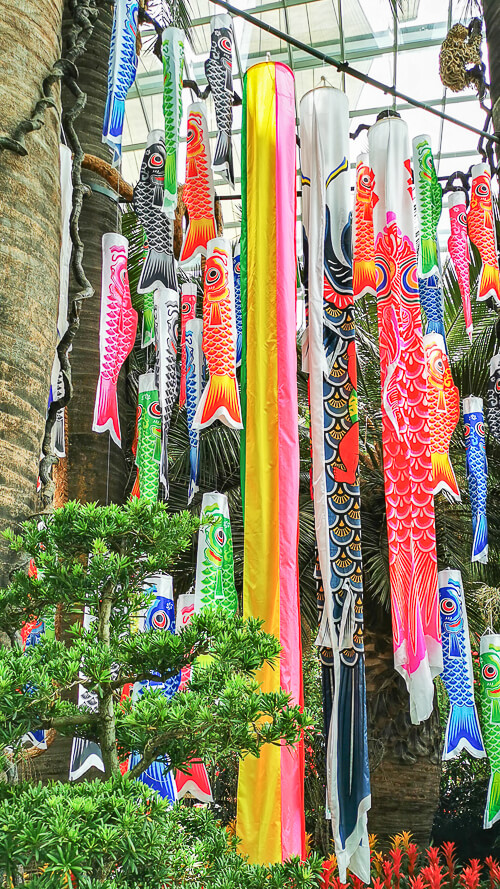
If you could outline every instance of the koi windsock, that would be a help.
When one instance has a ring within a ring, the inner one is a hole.
[[[210,157],[210,140],[204,105],[196,102],[188,108],[187,136],[186,173],[183,198],[188,214],[188,222],[180,256],[180,264],[187,263],[199,255],[207,256],[207,243],[217,236],[215,217],[215,195]]]
[[[102,140],[113,152],[113,166],[118,166],[121,160],[122,148],[122,137],[125,109],[125,101],[129,90],[135,79],[138,59],[136,49],[136,41],[138,21],[138,0],[116,0],[114,11],[108,69],[107,99],[104,115]]]
[[[491,173],[488,165],[482,163],[471,167],[471,180],[470,203],[467,218],[468,233],[470,240],[477,249],[480,255],[482,266],[478,283],[477,300],[484,301],[491,297],[496,305],[500,305],[500,281],[495,223],[491,195]]]
[[[292,704],[303,706],[297,552],[299,471],[296,334],[296,266],[295,243],[296,211],[296,153],[294,79],[291,70],[282,63],[267,62],[249,68],[244,79],[243,112],[241,286],[243,328],[242,381],[243,396],[242,473],[245,543],[244,550],[243,615],[263,619],[264,629],[279,638],[282,648],[278,669],[262,668],[259,677],[264,692],[277,692],[280,687],[291,696]],[[255,863],[277,862],[305,852],[304,803],[304,748],[301,740],[294,749],[266,744],[259,758],[247,757],[240,765],[237,808],[237,834],[242,840],[242,850]]]
[[[194,495],[198,491],[200,458],[199,454],[200,432],[194,425],[196,411],[201,398],[203,369],[202,334],[202,320],[194,318],[186,323],[185,334],[186,360],[186,406],[187,420],[190,448],[190,478],[188,492],[188,505],[190,504]]]
[[[160,481],[163,487],[165,500],[169,498],[168,466],[168,437],[173,407],[177,399],[177,350],[178,328],[179,298],[178,292],[160,287],[155,291],[154,298],[155,326],[156,336],[157,380],[162,424],[160,470]]]
[[[376,199],[373,192],[374,180],[373,172],[370,167],[368,154],[362,153],[357,157],[355,197],[352,238],[353,248],[353,295],[355,300],[367,295],[376,296],[376,271],[374,249],[373,220],[373,213],[374,203]]]
[[[163,211],[170,219],[174,221],[177,204],[177,156],[179,140],[179,132],[182,115],[182,94],[185,32],[175,26],[164,29],[162,36],[163,77],[164,79],[163,106],[165,129],[165,172],[163,202]]]
[[[470,259],[467,226],[466,201],[464,191],[450,193],[448,197],[448,203],[451,233],[448,242],[448,250],[457,278],[461,294],[466,331],[470,341],[472,343],[473,324],[472,320],[470,294],[470,279],[469,275]]]
[[[480,641],[480,678],[482,725],[485,746],[491,769],[491,774],[487,794],[483,825],[485,829],[490,828],[500,820],[500,670],[500,635],[486,631]]]
[[[356,362],[352,276],[349,252],[351,221],[351,200],[349,178],[349,117],[347,96],[338,89],[323,87],[307,92],[300,104],[301,163],[303,188],[304,255],[308,257],[308,299],[309,386],[312,448],[312,485],[319,568],[322,590],[318,639],[322,661],[327,753],[327,797],[341,882],[346,882],[347,867],[365,883],[370,880],[370,852],[366,817],[371,803],[369,773],[363,629],[363,603],[359,475],[358,471],[359,443],[356,382]]]
[[[181,370],[180,381],[179,408],[184,407],[186,400],[186,357],[185,334],[187,322],[196,317],[197,285],[188,282],[183,284],[181,288],[181,340],[180,344],[181,354]]]
[[[481,563],[488,563],[488,533],[486,508],[487,504],[487,485],[488,469],[485,444],[485,434],[483,410],[483,399],[471,395],[463,400],[464,433],[466,452],[466,468],[471,507],[473,539],[471,561],[477,561]]]
[[[382,431],[395,666],[406,681],[410,697],[410,714],[413,722],[418,723],[428,718],[432,710],[434,693],[433,679],[443,668],[439,610],[433,493],[433,479],[426,376],[418,287],[413,216],[412,181],[407,126],[400,118],[387,118],[374,123],[369,132],[370,163],[375,177],[374,189],[378,200],[374,208],[375,257],[377,268],[377,303],[380,351],[382,405]]]
[[[444,310],[441,271],[439,248],[437,237],[437,230],[442,210],[442,192],[435,168],[429,136],[422,135],[413,138],[413,157],[417,216],[420,235],[418,254],[418,282],[420,298],[426,321],[425,334],[435,333],[441,335],[446,345],[446,336],[444,324]]]

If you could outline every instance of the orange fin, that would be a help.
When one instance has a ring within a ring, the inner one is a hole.
[[[460,492],[450,460],[448,453],[435,452],[431,454],[434,484],[434,497],[441,491],[452,499],[459,502],[461,498]]]
[[[238,388],[236,378],[232,376],[212,374],[200,400],[193,423],[194,428],[200,429],[209,426],[217,419],[232,428],[239,429],[243,428]]]
[[[487,300],[492,295],[500,304],[500,279],[498,267],[490,264],[483,264],[478,290],[477,299],[479,301]]]
[[[376,270],[375,261],[358,260],[353,263],[353,292],[356,299],[369,294],[376,295]]]
[[[179,262],[186,262],[198,254],[206,255],[208,241],[217,237],[214,217],[211,218],[191,219],[187,228]]]

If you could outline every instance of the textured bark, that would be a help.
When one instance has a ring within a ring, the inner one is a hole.
[[[490,89],[493,112],[493,120],[494,130],[497,135],[500,135],[500,5],[497,0],[483,0],[483,15],[485,24],[488,49],[490,76]],[[496,146],[497,154],[497,158],[500,159],[500,153],[499,146]]]
[[[7,150],[0,152],[0,529],[34,513],[36,502],[36,484],[56,337],[56,324],[59,288],[60,211],[59,156],[59,114],[50,107],[45,114],[43,127],[26,136],[27,156],[22,157]],[[0,136],[10,136],[21,119],[30,117],[41,94],[41,84],[60,55],[60,37],[63,0],[18,0],[14,3],[0,0],[2,74],[0,80]],[[4,582],[12,558],[0,541],[0,583]],[[56,83],[52,93],[59,108],[59,88]]]
[[[369,832],[377,834],[383,847],[387,847],[389,838],[402,830],[411,830],[415,842],[423,846],[429,843],[435,813],[438,805],[441,765],[441,730],[437,706],[429,720],[418,726],[412,725],[409,714],[409,700],[404,680],[394,671],[392,637],[383,633],[373,634],[367,631],[365,640],[369,745],[372,795],[372,807],[368,816]]]

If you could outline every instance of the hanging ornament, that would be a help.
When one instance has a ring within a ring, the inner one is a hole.
[[[460,501],[460,493],[449,455],[449,448],[452,435],[460,417],[460,403],[459,390],[454,384],[443,338],[438,332],[424,335],[423,340],[427,370],[427,394],[429,414],[430,443],[434,488],[434,497],[440,492],[447,494],[451,500]]]
[[[205,72],[212,94],[214,101],[218,134],[213,163],[213,168],[219,172],[234,187],[233,157],[231,135],[232,127],[233,101],[232,54],[233,34],[232,19],[228,14],[223,13],[211,17],[211,45],[209,58],[205,61]]]
[[[484,301],[491,297],[495,300],[496,304],[500,304],[500,282],[495,228],[491,194],[491,174],[487,164],[481,163],[471,167],[471,194],[467,220],[469,238],[479,252],[482,263],[481,273],[478,284],[477,301]]]
[[[139,490],[139,497],[156,501],[158,496],[159,470],[161,451],[161,412],[158,391],[155,382],[155,375],[153,371],[139,376],[139,392],[138,399],[139,407],[138,438],[136,462],[138,468]]]
[[[186,358],[185,333],[186,323],[195,318],[196,312],[197,290],[196,284],[188,283],[183,283],[181,290],[181,369],[180,383],[179,408],[184,407],[186,400]]]
[[[209,380],[204,390],[194,418],[194,428],[202,429],[210,425],[217,419],[232,428],[242,429],[240,400],[236,375],[236,327],[232,255],[230,243],[221,237],[208,242],[208,256],[205,267],[203,310],[203,351],[207,361],[209,373]]]
[[[442,649],[440,632],[432,468],[426,374],[417,279],[417,264],[414,243],[412,185],[407,126],[400,118],[391,117],[379,120],[369,131],[370,162],[375,178],[374,190],[378,200],[374,208],[375,256],[377,267],[377,303],[380,350],[382,400],[382,431],[395,666],[406,681],[410,697],[411,722],[418,723],[428,718],[432,712],[434,693],[433,678],[442,671]]]
[[[113,166],[118,166],[121,160],[122,148],[122,136],[125,108],[125,102],[127,94],[135,79],[137,66],[137,55],[136,48],[138,17],[138,0],[116,0],[115,4],[109,57],[107,97],[104,115],[102,142],[108,145],[113,152]]]
[[[160,288],[155,291],[154,300],[158,377],[157,381],[161,414],[161,438],[160,481],[164,490],[164,499],[167,500],[169,496],[168,469],[168,435],[174,403],[177,399],[177,354],[179,295],[177,291]]]
[[[353,295],[355,300],[367,295],[376,295],[376,271],[374,251],[373,216],[374,203],[377,199],[373,192],[374,180],[373,172],[370,167],[368,154],[363,153],[358,156],[356,170],[355,202],[353,232]]]
[[[195,612],[199,613],[206,608],[222,608],[230,614],[235,614],[239,605],[234,580],[234,569],[233,550],[228,501],[225,495],[217,493],[208,493],[203,496],[199,530],[195,593]]]
[[[472,514],[473,543],[471,560],[487,564],[488,558],[488,534],[486,510],[487,490],[487,475],[488,471],[485,447],[485,436],[483,412],[483,399],[471,396],[464,399],[463,405],[464,423],[464,431],[466,451],[466,467]]]
[[[500,670],[500,635],[487,631],[480,639],[480,673],[482,728],[487,755],[490,763],[491,773],[488,789],[483,825],[485,829],[490,828],[500,820]]]
[[[163,211],[171,220],[175,220],[175,212],[177,205],[177,156],[179,141],[179,132],[182,115],[182,101],[184,50],[184,33],[180,28],[170,27],[163,30],[162,41],[163,75],[164,84],[163,93],[163,108],[165,127],[165,172],[163,202]]]
[[[188,108],[186,174],[183,197],[188,213],[188,222],[180,256],[180,263],[187,263],[198,255],[207,256],[207,243],[217,236],[215,217],[215,196],[210,159],[210,150],[209,133],[203,105],[196,102]]]
[[[473,324],[472,320],[470,294],[470,280],[469,275],[470,259],[467,226],[467,220],[465,196],[464,191],[450,193],[448,200],[451,234],[448,240],[448,251],[456,273],[462,299],[463,309],[467,335],[472,344]]]
[[[443,752],[443,760],[455,759],[462,750],[467,750],[473,757],[482,758],[485,754],[474,697],[474,679],[468,622],[462,580],[460,571],[448,570],[440,571],[438,576],[439,586],[441,629],[443,644],[443,671],[442,678],[448,694],[450,705]]]
[[[203,369],[202,334],[203,326],[201,320],[194,318],[186,323],[185,332],[186,360],[186,404],[187,420],[190,448],[190,478],[188,492],[188,505],[190,504],[194,495],[199,490],[199,451],[200,435],[199,431],[194,425],[195,415],[201,398]]]
[[[173,250],[173,222],[162,212],[163,200],[163,189],[165,169],[165,142],[162,130],[152,130],[148,135],[145,152],[142,161],[139,180],[134,189],[133,204],[139,220],[146,234],[148,250],[142,269],[137,289],[137,293],[148,293],[158,286],[163,286],[168,289],[177,290],[176,266]]]
[[[93,424],[92,428],[96,433],[108,430],[114,442],[121,447],[121,435],[118,409],[117,384],[120,369],[133,348],[136,336],[138,316],[131,302],[127,268],[128,250],[128,240],[122,235],[115,233],[105,233],[102,238],[102,277],[99,345],[100,349],[100,368],[95,400]]]

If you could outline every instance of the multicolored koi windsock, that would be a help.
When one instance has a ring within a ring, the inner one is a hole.
[[[173,250],[173,221],[162,212],[165,165],[165,143],[163,130],[152,130],[148,135],[145,152],[142,161],[139,180],[134,189],[133,204],[139,220],[146,234],[148,251],[142,267],[140,279],[137,288],[137,293],[148,293],[160,285],[168,289],[177,290],[176,265]]]
[[[470,203],[467,218],[468,233],[471,241],[479,251],[482,267],[478,284],[477,301],[483,301],[492,296],[496,304],[500,304],[500,282],[495,224],[491,195],[491,173],[488,165],[483,163],[472,166],[471,171],[471,180]]]
[[[168,575],[157,574],[147,578],[145,584],[147,594],[156,596],[154,600],[140,617],[138,631],[157,630],[169,632],[175,635],[175,609],[173,597],[172,578]],[[164,798],[173,803],[177,800],[176,786],[173,774],[162,761],[155,760],[147,769],[138,776],[138,780],[155,790]],[[169,698],[173,697],[179,688],[181,677],[180,673],[165,682],[142,681],[135,684],[132,690],[132,697],[136,700],[141,696],[146,688],[155,688],[163,690],[165,697]],[[129,770],[132,770],[141,758],[139,754],[132,752],[129,761]]]
[[[179,140],[179,132],[182,115],[182,101],[184,50],[185,35],[181,29],[174,27],[168,27],[163,31],[162,38],[163,76],[164,81],[163,98],[163,108],[165,127],[165,149],[166,153],[163,204],[163,212],[174,221],[177,204],[177,155]]]
[[[104,773],[105,769],[102,757],[100,745],[96,742],[81,738],[73,737],[70,760],[69,781],[77,780],[93,767]],[[78,688],[78,706],[83,707],[92,712],[96,712],[98,707],[98,699],[96,694],[79,683]],[[88,630],[94,619],[85,606],[83,618],[83,627],[84,631]],[[80,671],[79,678],[84,681],[85,677]]]
[[[187,263],[198,255],[206,256],[208,242],[217,236],[215,217],[215,194],[210,159],[210,149],[209,132],[203,104],[195,103],[188,108],[186,174],[183,199],[187,209],[189,219],[180,256],[180,263]]]
[[[113,152],[113,166],[120,164],[122,149],[122,136],[125,108],[125,102],[128,91],[135,80],[137,65],[136,41],[137,37],[138,9],[138,0],[116,0],[114,8],[114,14],[109,57],[107,98],[104,116],[102,142],[108,145]]]
[[[497,441],[500,441],[500,354],[496,354],[490,361],[489,370],[490,375],[489,378],[486,403],[486,415],[489,431]]]
[[[483,563],[488,563],[488,534],[486,508],[487,496],[487,480],[488,470],[485,446],[485,434],[483,412],[483,399],[472,396],[463,400],[464,432],[466,451],[466,467],[472,515],[473,542],[471,560]]]
[[[279,638],[282,648],[278,669],[262,668],[258,677],[264,692],[277,692],[280,687],[290,695],[292,704],[303,705],[297,556],[299,471],[296,332],[296,151],[294,77],[289,68],[281,63],[268,62],[248,68],[244,79],[242,159],[242,242],[241,291],[243,326],[242,381],[244,430],[242,437],[242,480],[245,541],[243,591],[243,616],[263,619],[264,629]],[[267,864],[305,853],[304,802],[304,748],[301,740],[294,749],[266,744],[259,758],[247,757],[240,763],[236,833],[242,840],[242,852],[249,855],[251,862]]]
[[[36,618],[22,625],[20,632],[22,648],[25,652],[41,642],[42,638],[46,633],[46,626],[44,621]],[[47,746],[45,730],[39,729],[25,733],[22,740],[41,750],[46,750]],[[30,576],[38,576],[36,567]]]
[[[369,776],[362,609],[363,605],[359,480],[358,470],[359,446],[356,381],[356,359],[352,279],[346,271],[350,264],[351,195],[348,173],[349,131],[348,99],[342,91],[324,86],[306,94],[300,104],[301,161],[303,189],[304,255],[308,257],[309,384],[312,450],[312,487],[320,574],[324,592],[317,644],[321,646],[325,693],[324,712],[329,714],[327,741],[327,802],[331,818],[340,880],[345,883],[347,867],[366,883],[370,878],[370,853],[366,817],[371,803]]]
[[[232,129],[233,103],[232,52],[233,35],[232,18],[224,13],[213,16],[211,22],[212,29],[210,54],[205,63],[205,72],[212,94],[214,101],[218,134],[213,163],[213,168],[218,171],[234,187],[233,157],[231,137]]]
[[[463,191],[449,193],[448,200],[451,234],[448,240],[448,251],[457,276],[462,299],[463,309],[467,335],[472,344],[473,325],[471,312],[469,267],[470,259],[467,226],[467,219],[465,195]]]
[[[139,389],[138,402],[139,406],[138,437],[136,460],[138,470],[139,490],[138,497],[156,501],[158,497],[159,474],[161,451],[161,411],[158,391],[155,381],[155,375],[153,371],[139,376]]]
[[[195,591],[195,612],[199,613],[206,608],[222,608],[230,614],[236,614],[238,602],[234,579],[234,570],[233,549],[228,502],[225,494],[207,493],[203,496],[200,519],[201,523],[199,531]]]
[[[241,362],[242,348],[242,315],[241,308],[240,255],[240,241],[235,244],[233,251],[233,273],[234,281],[235,303],[236,328],[237,332],[236,361],[236,367],[240,366]]]
[[[447,569],[438,574],[439,587],[441,627],[443,646],[443,669],[442,678],[448,694],[450,705],[443,752],[443,761],[457,757],[462,750],[467,750],[473,757],[484,758],[485,753],[474,696],[474,676],[466,607],[460,571]]]
[[[96,432],[103,432],[107,429],[117,445],[121,447],[121,437],[117,393],[117,383],[120,369],[133,348],[136,336],[138,316],[131,303],[127,268],[128,250],[128,240],[122,235],[115,233],[107,233],[102,236],[102,275],[100,329],[100,369],[95,401],[93,424],[92,429]]]
[[[181,341],[180,345],[181,351],[181,372],[180,381],[179,408],[184,407],[186,400],[186,360],[185,331],[186,323],[195,317],[196,313],[197,289],[196,284],[188,283],[183,283],[181,290]]]
[[[200,435],[199,431],[194,425],[194,420],[201,397],[202,388],[203,366],[202,337],[203,326],[201,320],[194,318],[187,322],[185,330],[186,360],[186,405],[187,419],[190,447],[190,479],[188,493],[188,505],[190,504],[194,495],[198,491],[199,473],[199,449]]]
[[[480,675],[481,697],[482,728],[485,745],[491,768],[491,773],[487,796],[483,825],[485,829],[492,827],[500,818],[500,635],[492,633],[486,633],[480,639]]]
[[[376,295],[376,271],[374,251],[373,216],[373,210],[376,197],[373,192],[374,180],[373,172],[370,167],[368,154],[362,153],[357,157],[356,176],[355,201],[352,238],[353,242],[353,295],[355,300],[367,295]]]
[[[419,277],[426,278],[440,274],[440,267],[438,255],[437,230],[442,210],[442,190],[436,173],[430,141],[430,137],[426,135],[421,135],[413,138],[413,157],[416,204],[420,235],[420,246],[418,266]]]
[[[209,372],[209,380],[202,395],[193,423],[194,428],[202,429],[210,425],[217,419],[232,428],[242,429],[240,400],[236,372],[236,343],[237,337],[235,311],[232,253],[229,241],[221,238],[216,238],[209,242],[207,259],[205,267],[203,310],[203,351],[206,358]]]
[[[158,387],[162,429],[162,437],[160,467],[160,481],[164,490],[164,499],[168,499],[169,494],[168,471],[168,435],[174,403],[177,399],[177,353],[179,298],[179,292],[160,288],[155,291],[154,302],[158,375]]]
[[[449,448],[452,435],[460,418],[460,398],[458,388],[454,385],[444,341],[441,335],[434,333],[423,336],[423,340],[427,370],[427,393],[429,413],[430,443],[435,497],[441,490],[452,500],[459,501],[461,497],[449,455]]]
[[[425,328],[426,334],[430,334],[437,333],[443,340],[446,348],[446,341],[444,321],[444,315],[443,292],[440,274],[436,274],[428,277],[418,277],[418,287],[421,305],[425,314],[426,323]]]
[[[385,118],[373,125],[369,132],[370,163],[375,176],[374,190],[378,200],[374,208],[375,256],[377,267],[377,299],[380,351],[382,399],[382,429],[395,665],[405,680],[410,694],[410,711],[412,722],[418,723],[428,718],[432,710],[434,693],[433,678],[442,671],[442,650],[439,615],[432,469],[426,375],[417,280],[417,263],[414,243],[412,185],[407,126],[400,118]]]

